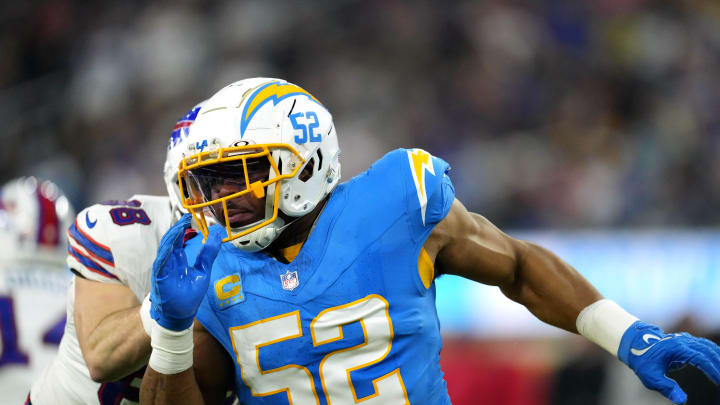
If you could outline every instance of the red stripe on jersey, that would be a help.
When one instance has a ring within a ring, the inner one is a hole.
[[[112,252],[112,250],[107,246],[98,242],[91,237],[81,229],[79,225],[78,226],[77,217],[75,220],[75,226],[78,232],[84,236],[86,238],[96,245],[108,251],[108,252]],[[110,263],[101,258],[97,258],[100,260],[104,263],[106,263],[109,265],[114,267],[114,263]]]
[[[81,259],[84,258],[88,260],[97,266],[102,269],[102,267],[90,257],[81,253],[81,252],[70,247],[67,252],[72,256],[79,262],[82,264],[83,260]],[[111,279],[119,280],[119,278],[113,274],[105,270],[100,270],[94,269],[88,266],[84,265],[85,268],[93,272],[104,276]],[[83,257],[78,257],[78,255]]]
[[[87,252],[92,258],[105,264],[111,267],[115,267],[113,262],[108,261],[105,259],[96,255],[81,243],[71,234],[70,230],[68,230],[67,233],[68,240],[72,239],[77,245],[84,247]],[[79,232],[83,232],[77,227],[77,221],[76,223],[76,228]],[[85,233],[82,234],[89,238]],[[97,244],[94,240],[92,241]]]

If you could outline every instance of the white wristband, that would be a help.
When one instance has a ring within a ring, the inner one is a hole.
[[[140,316],[143,327],[146,333],[150,337],[152,337],[152,328],[154,323],[155,323],[150,314],[151,303],[149,299],[149,293],[144,299],[140,308]]]
[[[626,330],[638,319],[627,312],[614,302],[608,299],[603,299],[588,306],[581,311],[576,320],[576,326],[579,333],[591,341],[597,344],[616,357],[621,339]]]
[[[154,370],[163,374],[177,374],[190,368],[193,364],[193,338],[192,327],[182,331],[173,331],[163,327],[153,320],[151,342],[152,350],[148,364]]]

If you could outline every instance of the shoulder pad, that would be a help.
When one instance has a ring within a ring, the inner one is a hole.
[[[451,166],[443,160],[434,156],[422,149],[405,150],[412,183],[416,198],[412,198],[412,192],[410,192],[411,205],[411,211],[419,211],[421,221],[423,225],[434,225],[443,219],[448,213],[454,198],[454,189],[448,175]],[[414,205],[416,210],[412,209]]]
[[[408,237],[420,241],[447,215],[454,199],[454,189],[447,173],[451,167],[443,160],[433,156],[421,149],[398,149],[390,152],[376,162],[366,171],[341,186],[340,190],[348,195],[347,206],[352,215],[343,217],[343,226],[354,227],[361,227],[367,235],[378,235],[394,222],[401,218],[408,224]]]
[[[159,240],[172,222],[172,216],[168,198],[151,196],[134,196],[128,201],[109,201],[91,206],[81,211],[68,231],[68,248],[67,265],[86,278],[103,282],[116,282],[126,284],[133,273],[146,271],[152,264]]]
[[[87,278],[98,281],[111,281],[120,282],[119,278],[114,274],[115,260],[113,253],[106,240],[102,216],[97,216],[101,208],[96,205],[82,210],[68,230],[68,251],[67,262],[68,266]]]
[[[375,184],[383,184],[386,193],[403,197],[399,200],[386,197],[385,205],[389,208],[396,204],[402,205],[409,216],[410,223],[417,223],[420,227],[433,226],[443,219],[448,213],[454,198],[454,189],[448,175],[451,166],[442,159],[433,156],[425,150],[419,149],[395,149],[373,164],[366,174],[370,177],[376,179]]]

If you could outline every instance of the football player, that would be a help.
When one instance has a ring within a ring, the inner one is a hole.
[[[586,336],[632,368],[646,386],[661,392],[676,404],[687,398],[677,384],[664,375],[668,369],[689,363],[699,367],[716,382],[720,381],[720,349],[709,341],[684,334],[666,334],[657,327],[642,322],[602,295],[574,269],[543,247],[507,236],[482,216],[468,211],[455,197],[447,163],[421,149],[401,149],[388,153],[362,174],[340,185],[339,147],[330,112],[313,96],[294,84],[275,79],[256,78],[236,82],[222,89],[207,101],[189,133],[187,157],[182,160],[179,175],[183,181],[183,204],[190,212],[163,236],[154,265],[150,301],[152,351],[140,394],[145,404],[196,404],[211,403],[196,382],[196,376],[232,379],[228,364],[235,368],[234,380],[240,401],[246,404],[450,404],[439,361],[441,338],[435,303],[435,278],[440,274],[453,274],[497,287],[546,323]],[[225,352],[225,364],[214,364],[211,369],[193,368],[193,334],[205,336],[203,352]],[[204,237],[183,238],[193,215]],[[210,211],[217,224],[209,227],[204,214]],[[193,329],[193,318],[203,326]]]
[[[52,182],[39,180],[33,177],[22,177],[9,182],[0,189],[0,387],[3,403],[21,404],[26,398],[30,385],[57,352],[65,321],[65,292],[71,275],[65,270],[64,260],[66,249],[64,231],[70,224],[74,215],[71,205],[60,189]]]
[[[150,290],[150,274],[153,259],[161,237],[183,212],[178,194],[177,169],[189,128],[201,107],[200,103],[179,120],[172,131],[164,166],[164,178],[168,191],[168,196],[135,195],[126,201],[107,201],[82,210],[68,228],[67,264],[74,275],[68,293],[67,322],[58,355],[31,388],[30,398],[32,404],[121,404],[137,403],[139,385],[150,354],[150,339],[142,324],[139,310],[141,303]]]

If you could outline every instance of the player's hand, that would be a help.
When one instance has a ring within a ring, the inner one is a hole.
[[[189,267],[183,246],[185,231],[190,227],[191,215],[186,213],[181,219],[168,230],[161,240],[153,266],[151,279],[152,285],[150,296],[151,305],[150,312],[151,317],[159,324],[165,328],[177,331],[185,330],[191,326],[198,308],[208,288],[210,271],[221,246],[221,234],[216,232],[211,234],[199,253],[194,264]]]
[[[687,333],[666,334],[658,327],[637,321],[623,335],[618,351],[618,357],[634,371],[647,388],[658,391],[675,404],[684,404],[688,397],[675,381],[665,376],[668,371],[690,364],[700,369],[716,384],[720,383],[720,348],[714,343],[706,339],[695,337]]]

